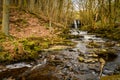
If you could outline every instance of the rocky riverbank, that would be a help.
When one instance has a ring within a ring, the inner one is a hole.
[[[52,50],[47,50],[40,52],[39,57],[34,61],[27,63],[26,62],[14,64],[9,65],[1,66],[1,70],[0,75],[1,79],[6,79],[10,78],[14,80],[14,79],[21,80],[100,80],[100,78],[104,80],[104,79],[103,76],[111,75],[112,76],[114,74],[119,74],[120,72],[119,73],[120,62],[119,64],[120,56],[120,48],[119,43],[115,42],[117,41],[112,41],[107,39],[103,39],[95,36],[83,31],[73,30],[71,31],[72,35],[75,35],[80,36],[71,40],[72,42],[76,43],[76,46],[67,48],[65,49],[54,51],[52,47]],[[11,74],[9,74],[14,72],[18,75]],[[109,80],[110,79],[105,79],[105,80]]]

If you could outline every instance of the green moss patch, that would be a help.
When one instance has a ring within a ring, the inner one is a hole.
[[[0,47],[0,62],[5,62],[18,61],[25,60],[34,59],[38,57],[40,51],[44,50],[45,49],[58,50],[67,48],[65,47],[67,46],[72,46],[75,44],[70,41],[60,37],[53,38],[49,38],[33,37],[18,39],[13,38],[9,38],[9,40],[6,39],[6,37],[2,37],[5,38],[5,41],[2,41],[2,43],[0,43],[1,44]],[[57,46],[58,44],[59,46],[59,47]]]

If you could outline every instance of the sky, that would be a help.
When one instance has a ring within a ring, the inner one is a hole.
[[[86,0],[72,0],[72,1],[74,5],[74,9],[77,11],[84,9],[82,8],[85,1]]]

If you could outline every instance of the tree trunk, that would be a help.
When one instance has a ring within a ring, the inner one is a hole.
[[[18,5],[21,10],[22,4],[22,0],[18,0]]]
[[[2,0],[0,0],[0,22],[1,24],[2,16],[2,12],[1,14],[2,10]]]
[[[4,35],[9,35],[9,6],[10,0],[3,0],[3,13],[2,26],[2,32],[6,34]]]
[[[35,1],[34,3],[35,0],[30,0],[30,4],[29,4],[30,6],[29,9],[31,13],[34,9],[34,5]]]

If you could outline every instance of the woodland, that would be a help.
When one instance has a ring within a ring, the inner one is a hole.
[[[83,31],[87,31],[90,34],[94,34],[102,38],[108,39],[113,42],[106,42],[106,46],[117,45],[120,51],[120,0],[0,0],[0,67],[1,69],[1,65],[5,65],[13,63],[22,62],[27,62],[36,61],[36,59],[39,59],[40,55],[42,52],[57,51],[74,48],[77,43],[70,40],[73,39],[79,39],[77,38],[82,36],[78,35],[71,35],[71,34],[70,30],[75,28],[75,26],[74,21],[78,19],[79,23],[77,26],[77,30]],[[114,55],[114,50],[108,49],[107,50],[106,48],[101,50],[99,54],[98,53],[100,64],[101,62],[102,70],[100,67],[100,74],[101,76],[103,69],[102,71],[104,64],[105,66],[105,61],[107,61],[106,57],[108,58],[109,54],[108,53],[112,54],[112,58]],[[47,78],[39,79],[31,77],[31,78],[17,79],[20,80],[48,80],[48,79]],[[94,48],[103,45],[92,42],[88,45],[89,47],[94,46]],[[64,79],[57,79],[52,77],[49,80],[63,80]],[[9,78],[4,80],[18,80],[11,77]],[[81,79],[67,79],[65,77],[64,80],[79,80]],[[84,58],[80,57],[79,56],[79,61],[82,62]],[[51,56],[50,60],[54,58],[56,56]],[[101,80],[110,80],[106,78]],[[59,60],[57,63],[60,64]],[[120,69],[120,64],[119,66],[119,71]],[[1,78],[1,74],[0,72],[0,76]],[[88,79],[84,79],[82,80],[86,80]],[[116,80],[118,79],[113,79]]]

